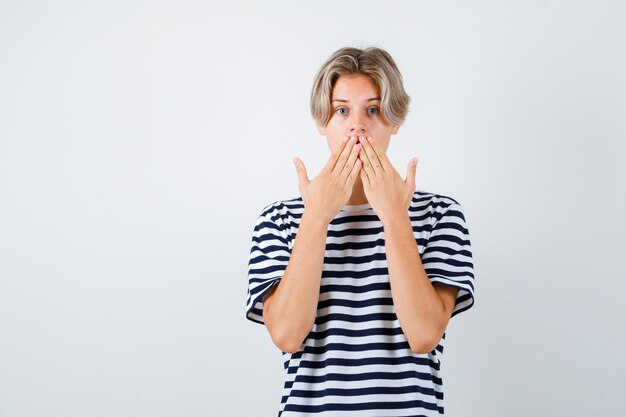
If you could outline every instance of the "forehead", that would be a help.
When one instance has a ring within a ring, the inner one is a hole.
[[[355,99],[367,99],[379,95],[379,90],[377,85],[370,77],[358,74],[360,75],[341,76],[336,82],[333,88],[332,95],[332,99],[342,99],[346,100]]]

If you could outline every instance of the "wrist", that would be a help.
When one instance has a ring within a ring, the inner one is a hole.
[[[379,217],[382,223],[384,228],[394,227],[400,225],[398,226],[403,226],[408,223],[410,224],[410,217],[408,211],[404,212],[399,212],[391,213],[383,217]]]
[[[301,217],[300,226],[303,224],[310,225],[311,227],[327,229],[332,219],[327,219],[327,218],[312,211],[308,211],[305,209]]]

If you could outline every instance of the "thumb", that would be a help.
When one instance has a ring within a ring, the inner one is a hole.
[[[415,191],[416,183],[415,179],[416,175],[416,165],[418,161],[417,157],[411,159],[408,165],[407,170],[406,183],[410,186],[413,191]]]
[[[294,156],[293,161],[297,171],[298,176],[298,180],[301,185],[305,185],[309,182],[306,169],[303,162]]]

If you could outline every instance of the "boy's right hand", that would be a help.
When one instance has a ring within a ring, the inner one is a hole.
[[[327,163],[318,175],[312,180],[308,179],[306,168],[300,158],[293,158],[298,175],[298,186],[304,202],[306,213],[311,213],[317,218],[323,219],[329,223],[346,204],[352,193],[354,183],[358,177],[361,166],[361,162],[358,156],[360,144],[357,143],[357,137],[344,137],[343,146],[331,154]]]

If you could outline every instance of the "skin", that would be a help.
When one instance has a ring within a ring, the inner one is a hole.
[[[408,212],[415,189],[416,157],[408,163],[406,179],[403,180],[386,155],[391,136],[398,132],[400,126],[388,126],[380,115],[380,90],[369,77],[362,75],[341,76],[335,84],[332,95],[333,116],[326,126],[317,126],[318,132],[326,136],[331,155],[327,163],[316,178],[309,181],[304,163],[298,158],[294,158],[298,177],[298,183],[305,207],[289,264],[281,282],[265,295],[264,318],[273,340],[283,351],[296,352],[314,323],[322,269],[327,226],[345,204],[361,204],[369,202],[383,224],[388,267],[392,297],[398,320],[412,350],[417,353],[428,353],[434,349],[445,331],[455,304],[457,289],[448,286],[431,283],[422,265]]]
[[[333,89],[331,100],[333,115],[326,126],[315,125],[320,135],[325,135],[331,152],[339,148],[344,137],[356,137],[358,144],[364,136],[375,137],[380,148],[386,152],[390,141],[391,135],[395,135],[398,131],[400,126],[392,126],[385,124],[381,115],[380,106],[381,102],[379,90],[375,83],[368,77],[361,75],[354,76],[343,76],[338,79]],[[362,204],[368,202],[365,193],[361,174],[356,180],[348,204]],[[361,145],[358,159],[362,161],[363,150]]]

